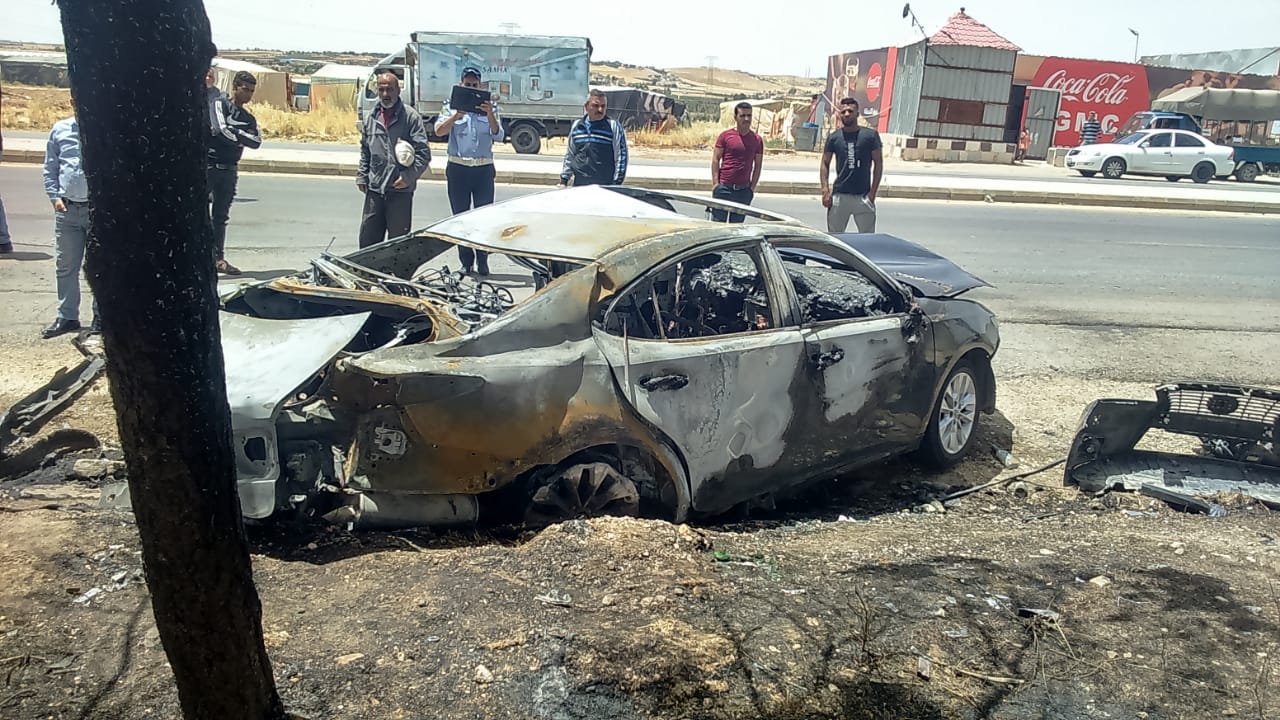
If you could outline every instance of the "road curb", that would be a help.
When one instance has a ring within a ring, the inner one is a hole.
[[[1005,189],[955,188],[886,184],[881,187],[879,198],[1023,204],[1040,204],[1089,207],[1109,207],[1199,212],[1225,212],[1255,214],[1280,214],[1280,205],[1234,200],[1213,200],[1148,196],[1132,197],[1070,192],[1013,191]],[[246,158],[239,163],[241,171],[256,173],[279,173],[354,177],[357,168],[351,163],[315,161],[263,160]],[[632,183],[653,189],[710,193],[711,182],[689,178],[649,178],[633,178]],[[497,171],[495,181],[505,184],[553,186],[559,181],[554,174],[522,171]],[[818,183],[762,181],[756,190],[760,194],[804,195],[818,196],[820,190]],[[43,164],[43,151],[15,149],[5,151],[5,163]],[[435,169],[430,177],[434,180],[443,180],[443,170]]]

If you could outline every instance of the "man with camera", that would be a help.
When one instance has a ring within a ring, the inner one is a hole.
[[[448,162],[446,166],[447,191],[452,213],[457,214],[473,208],[490,204],[494,201],[496,172],[493,161],[493,142],[503,142],[505,134],[495,107],[497,99],[481,88],[481,71],[469,65],[463,69],[460,83],[450,100],[445,102],[434,127],[435,136],[448,136]],[[463,272],[471,273],[474,261],[475,271],[482,276],[489,276],[488,253],[458,245],[458,252]]]

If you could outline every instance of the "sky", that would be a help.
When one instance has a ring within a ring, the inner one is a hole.
[[[712,65],[762,74],[823,75],[828,55],[914,42],[922,37],[903,16],[900,0],[870,0],[796,5],[755,0],[722,1],[553,3],[524,0],[484,0],[474,3],[396,3],[394,10],[362,0],[205,0],[217,47],[228,49],[258,48],[392,53],[416,30],[494,32],[509,30],[524,34],[589,36],[595,49],[593,59],[670,68]],[[1201,0],[1061,0],[1052,4],[1032,0],[963,1],[967,13],[1032,54],[1132,61],[1136,30],[1140,55],[1280,46],[1280,0],[1253,0],[1240,12],[1218,12]],[[0,40],[62,43],[58,8],[46,0],[0,0]],[[961,7],[961,1],[917,0],[910,8],[930,35]]]

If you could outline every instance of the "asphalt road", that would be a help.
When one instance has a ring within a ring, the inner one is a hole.
[[[1159,194],[1169,183],[1164,177],[1129,176],[1116,180],[1109,180],[1101,177],[1085,178],[1072,171],[1034,163],[1023,166],[992,166],[907,162],[889,160],[886,175],[891,178],[895,175],[936,175],[951,178],[980,179],[1022,179],[1061,184],[1063,192],[1085,192],[1092,188],[1120,184],[1128,186],[1149,185]],[[667,167],[709,169],[710,153],[704,157],[690,158],[648,158],[632,156],[629,164],[634,167],[656,168]],[[1253,183],[1243,183],[1232,180],[1210,182],[1205,189],[1269,193],[1280,193],[1280,178],[1265,176]],[[356,147],[330,143],[306,143],[271,140],[267,146],[274,149],[332,152],[337,155],[355,153]],[[811,170],[817,178],[818,159],[816,155],[808,157],[768,157],[764,167],[785,170]],[[543,162],[558,169],[561,162],[561,153],[544,151],[540,155],[518,155],[522,161]],[[48,134],[28,131],[6,131],[6,137],[44,139]],[[1181,180],[1182,184],[1191,185],[1191,180]],[[443,146],[439,146],[438,154],[443,155]]]
[[[1125,380],[1155,381],[1191,377],[1280,385],[1280,217],[1220,215],[1207,217],[1167,212],[970,203],[882,200],[879,229],[919,242],[950,258],[996,287],[971,293],[998,313],[1002,324],[1001,373],[1061,373]],[[243,175],[229,230],[228,258],[253,276],[267,277],[300,267],[330,244],[335,252],[353,251],[362,198],[349,179],[270,175]],[[54,316],[52,214],[42,192],[39,168],[31,166],[0,165],[0,196],[4,199],[18,255],[0,259],[0,337],[6,342],[34,336]],[[761,196],[755,203],[821,227],[825,213],[816,198]],[[448,213],[442,182],[421,185],[415,203],[415,226],[424,226]],[[534,189],[505,186],[498,191],[499,201]]]

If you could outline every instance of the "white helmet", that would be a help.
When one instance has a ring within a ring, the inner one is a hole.
[[[414,147],[408,142],[402,139],[398,141],[395,146],[394,153],[397,161],[401,166],[410,167],[414,164],[415,154]]]

